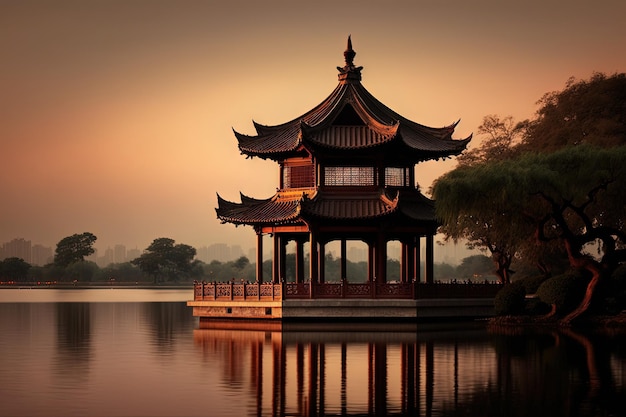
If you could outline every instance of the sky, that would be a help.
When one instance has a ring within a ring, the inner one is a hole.
[[[439,128],[461,119],[453,138],[461,139],[476,131],[485,115],[513,116],[517,121],[533,117],[537,101],[547,92],[562,90],[569,78],[587,79],[595,72],[612,74],[626,71],[626,24],[626,3],[620,0],[594,1],[469,1],[465,0],[397,1],[330,1],[74,0],[0,0],[0,244],[18,238],[53,247],[65,236],[89,231],[99,237],[94,246],[102,251],[118,243],[144,250],[155,238],[166,237],[197,247],[219,243],[255,247],[255,235],[252,228],[221,223],[216,219],[217,193],[230,201],[239,201],[239,192],[255,198],[271,198],[278,184],[278,164],[239,154],[233,130],[254,135],[253,120],[267,126],[293,120],[324,100],[337,85],[337,66],[343,66],[347,37],[351,34],[356,66],[363,66],[362,85],[389,107],[415,122]],[[456,165],[454,159],[419,164],[415,170],[421,189],[426,192],[434,180]],[[470,148],[480,145],[480,136],[475,135]]]

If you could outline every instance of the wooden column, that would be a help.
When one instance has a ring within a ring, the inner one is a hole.
[[[387,249],[387,245],[386,239],[383,233],[379,233],[377,237],[376,252],[376,281],[380,283],[386,283]]]
[[[421,258],[421,236],[416,236],[414,244],[413,254],[414,260],[414,277],[415,281],[419,283],[421,280],[421,268],[420,264],[421,264],[420,258]]]
[[[400,282],[404,283],[407,282],[407,277],[409,276],[408,271],[408,254],[407,245],[405,241],[401,241],[401,248],[400,271]]]
[[[304,261],[303,246],[304,244],[302,240],[298,239],[296,242],[296,254],[295,261],[296,263],[295,268],[296,272],[295,283],[302,283],[304,280]]]
[[[367,278],[370,283],[374,281],[375,273],[375,248],[373,242],[367,242],[368,247],[368,251],[367,272],[368,274]]]
[[[325,281],[325,243],[321,242],[319,243],[318,268],[318,275],[319,279],[318,282],[320,283],[324,283]]]
[[[259,283],[263,283],[263,237],[261,232],[257,232],[256,256],[256,278]]]
[[[347,261],[346,257],[347,253],[346,246],[346,241],[345,239],[341,239],[340,251],[341,255],[340,264],[340,277],[342,281],[346,279],[347,277]]]
[[[279,278],[277,282],[284,282],[286,275],[286,253],[287,239],[282,234],[279,238],[279,274],[278,278]]]
[[[272,274],[272,283],[279,283],[280,267],[280,239],[278,234],[274,232],[273,239],[273,251]]]
[[[318,249],[318,244],[316,235],[312,230],[310,233],[310,263],[309,267],[310,273],[310,283],[318,283],[318,266],[319,268],[318,261],[319,256]]]
[[[434,270],[433,272],[434,264],[434,235],[426,235],[426,248],[425,271],[425,279],[426,283],[434,283]]]

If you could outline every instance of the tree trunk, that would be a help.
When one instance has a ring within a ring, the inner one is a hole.
[[[497,251],[492,253],[492,258],[496,266],[496,270],[495,273],[499,278],[500,283],[505,284],[509,284],[510,280],[511,270],[510,272],[511,257]]]
[[[584,297],[578,306],[560,321],[565,325],[569,325],[574,320],[587,311],[595,292],[597,285],[602,277],[602,270],[599,263],[589,257],[581,255],[572,250],[571,243],[569,240],[565,239],[565,245],[570,263],[572,267],[589,271],[593,275],[587,286]]]

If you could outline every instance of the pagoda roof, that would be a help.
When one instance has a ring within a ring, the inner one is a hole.
[[[348,37],[348,47],[344,53],[346,61],[345,67],[339,67],[339,83],[332,93],[318,105],[302,115],[282,124],[270,126],[253,122],[257,135],[245,135],[234,131],[241,152],[250,156],[275,159],[279,159],[297,152],[303,148],[312,149],[344,150],[349,151],[376,147],[393,142],[397,143],[417,161],[451,156],[460,154],[471,139],[471,135],[465,139],[457,140],[451,138],[458,122],[442,127],[430,127],[411,121],[392,110],[377,99],[361,84],[361,67],[355,67],[352,61],[356,53],[352,49],[351,41]]]
[[[241,203],[229,202],[218,195],[217,217],[222,221],[239,225],[293,224],[312,218],[319,218],[329,220],[366,220],[391,215],[403,215],[413,220],[435,222],[433,201],[416,191],[409,193],[401,193],[396,190],[395,195],[390,196],[387,189],[382,188],[351,194],[344,194],[318,191],[310,196],[304,193],[297,195],[280,192],[268,199],[254,199],[241,194]]]

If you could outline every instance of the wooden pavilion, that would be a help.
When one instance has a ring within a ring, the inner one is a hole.
[[[241,202],[230,202],[218,196],[217,217],[224,223],[252,226],[257,234],[256,283],[245,285],[239,290],[228,284],[196,284],[195,301],[216,301],[223,298],[251,300],[326,299],[417,299],[416,285],[420,283],[433,284],[434,236],[438,227],[433,201],[424,196],[416,185],[415,165],[424,161],[446,158],[460,154],[466,147],[472,136],[458,140],[452,138],[457,122],[445,127],[433,128],[412,121],[398,114],[375,98],[361,83],[362,67],[354,65],[355,52],[348,36],[344,67],[338,67],[338,85],[325,100],[304,114],[280,125],[268,126],[253,122],[257,135],[245,135],[234,131],[240,151],[247,156],[269,159],[279,164],[280,182],[274,195],[263,200],[241,194]],[[368,247],[368,271],[367,282],[357,284],[346,281],[346,241],[363,241]],[[334,241],[340,241],[340,282],[326,282],[324,274],[325,246]],[[387,282],[387,243],[397,240],[401,245],[401,282]],[[273,236],[272,277],[263,277],[263,235]],[[286,245],[295,241],[295,279],[286,280]],[[424,278],[420,273],[421,241],[425,241]],[[305,245],[309,246],[309,268],[305,271]],[[226,315],[234,314],[232,302]],[[265,315],[276,316],[264,309]]]

